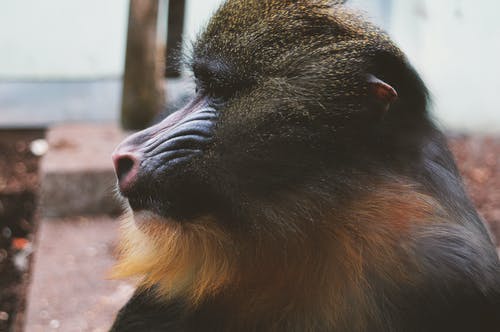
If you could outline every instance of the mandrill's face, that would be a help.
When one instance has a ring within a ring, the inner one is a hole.
[[[116,276],[144,276],[144,286],[158,286],[168,296],[185,295],[195,302],[232,284],[248,282],[248,287],[280,284],[284,270],[289,270],[291,282],[304,271],[303,263],[316,256],[320,246],[330,253],[332,239],[338,224],[362,218],[364,202],[358,193],[373,186],[362,179],[374,169],[386,170],[400,152],[408,150],[398,137],[410,127],[399,125],[404,121],[412,126],[414,115],[397,112],[409,104],[416,105],[415,99],[407,99],[415,90],[403,56],[383,33],[348,12],[341,6],[330,6],[331,0],[229,0],[219,10],[194,45],[190,63],[197,88],[188,104],[159,123],[133,135],[118,146],[113,156],[120,191],[130,204],[134,216],[125,226],[122,252]],[[359,211],[361,216],[340,216],[341,211]],[[359,204],[347,209],[347,204]],[[275,291],[267,288],[263,294]],[[273,271],[273,275],[260,271]]]
[[[146,212],[182,222],[209,215],[219,220],[231,220],[246,214],[246,210],[256,201],[264,202],[285,192],[292,195],[312,186],[310,181],[351,161],[352,151],[372,141],[376,131],[369,126],[376,125],[396,95],[392,87],[374,76],[380,76],[375,67],[378,53],[391,54],[396,58],[400,55],[385,36],[339,7],[332,9],[320,0],[306,12],[301,9],[300,1],[229,1],[215,16],[194,46],[190,65],[198,86],[195,95],[186,106],[152,127],[131,136],[118,147],[113,155],[120,191],[135,212]]]

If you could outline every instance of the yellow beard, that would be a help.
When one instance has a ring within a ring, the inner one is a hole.
[[[118,262],[112,272],[112,278],[140,277],[140,287],[149,288],[156,285],[158,294],[162,298],[171,298],[181,296],[194,305],[204,298],[219,291],[233,279],[234,273],[233,268],[237,253],[232,240],[214,221],[208,218],[204,218],[184,223],[164,219],[149,212],[140,212],[123,219]]]

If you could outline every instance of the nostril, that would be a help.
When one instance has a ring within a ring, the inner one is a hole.
[[[113,159],[115,170],[116,175],[118,179],[118,183],[119,187],[122,192],[127,192],[133,187],[135,182],[136,182],[139,169],[139,157],[132,153],[116,153],[113,155]]]
[[[133,169],[136,161],[129,156],[123,156],[118,158],[115,162],[115,170],[119,181],[120,181],[126,177],[131,171]]]

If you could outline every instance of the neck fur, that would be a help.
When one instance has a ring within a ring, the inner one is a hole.
[[[376,320],[377,308],[373,289],[377,286],[370,282],[367,274],[378,276],[378,280],[403,284],[415,282],[412,268],[406,268],[402,263],[411,264],[413,258],[401,248],[408,244],[410,229],[416,225],[438,220],[444,214],[438,203],[429,196],[418,192],[408,185],[390,184],[381,187],[322,220],[310,220],[294,228],[294,232],[246,240],[228,233],[215,220],[207,218],[181,224],[147,213],[140,213],[124,220],[122,228],[121,255],[114,272],[115,277],[140,277],[140,287],[155,287],[160,299],[183,299],[190,310],[206,310],[206,303],[225,308],[228,330],[254,326],[256,331],[264,325],[271,330],[287,330],[287,326],[299,327],[300,331],[334,328],[359,324],[359,329],[365,328],[369,317]]]

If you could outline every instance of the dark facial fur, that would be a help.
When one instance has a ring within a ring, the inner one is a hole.
[[[187,106],[185,113],[195,114],[201,110],[213,118],[193,123],[181,137],[161,124],[136,135],[132,139],[140,153],[141,165],[137,182],[126,195],[137,208],[152,209],[164,216],[185,219],[206,214],[226,214],[229,206],[239,214],[243,198],[251,201],[281,192],[300,192],[311,178],[334,174],[334,169],[353,171],[360,166],[369,170],[371,162],[386,162],[386,155],[396,150],[416,150],[415,142],[395,142],[418,134],[415,125],[426,126],[425,91],[412,89],[421,85],[398,49],[377,29],[339,7],[332,8],[323,2],[297,1],[239,1],[230,2],[219,11],[194,46],[191,64],[197,83],[198,92],[194,102]],[[370,73],[388,81],[398,91],[400,99],[388,114],[379,110],[369,95],[366,77]],[[177,138],[175,151],[167,142],[169,135]],[[169,162],[175,152],[182,158]],[[393,63],[390,69],[380,64]],[[412,110],[402,106],[412,103]]]
[[[115,323],[114,331],[151,330],[202,331],[466,331],[476,325],[489,332],[498,323],[494,313],[500,308],[500,264],[489,235],[465,193],[458,172],[442,136],[427,115],[427,90],[400,50],[380,30],[345,9],[339,1],[301,0],[230,0],[219,9],[193,47],[190,63],[197,85],[196,95],[187,106],[158,124],[132,136],[116,149],[115,160],[121,192],[129,201],[135,220],[128,224],[117,276],[143,276],[142,286]],[[372,76],[383,91],[373,90],[373,80]]]

